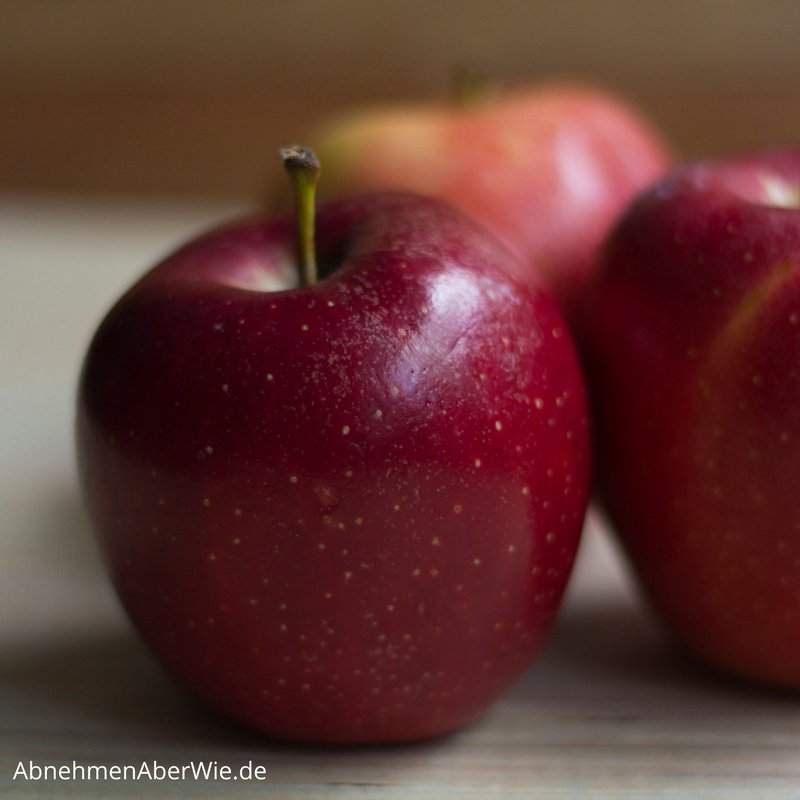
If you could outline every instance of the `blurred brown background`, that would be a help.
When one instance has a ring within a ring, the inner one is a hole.
[[[127,194],[186,194],[256,199],[273,172],[276,147],[301,138],[312,123],[337,109],[386,101],[447,97],[455,67],[476,63],[510,84],[562,75],[582,77],[618,91],[637,104],[663,130],[681,156],[690,158],[761,146],[795,143],[800,139],[800,4],[795,0],[642,1],[468,0],[389,2],[358,0],[273,2],[241,0],[0,0],[0,189]]]

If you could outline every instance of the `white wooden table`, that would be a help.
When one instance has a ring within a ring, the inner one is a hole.
[[[437,742],[398,747],[328,749],[277,745],[242,730],[206,712],[171,684],[132,634],[102,574],[76,492],[72,452],[72,409],[77,370],[89,336],[107,305],[145,266],[200,228],[238,209],[182,204],[120,204],[0,194],[0,376],[0,504],[0,798],[314,798],[592,798],[800,798],[800,698],[731,684],[703,671],[671,648],[643,611],[611,540],[596,519],[590,524],[568,596],[549,644],[521,683],[472,727]],[[137,768],[144,762],[168,767],[215,761],[234,770],[247,763],[265,768],[266,780],[98,781],[24,780],[18,767],[69,765],[73,763]]]

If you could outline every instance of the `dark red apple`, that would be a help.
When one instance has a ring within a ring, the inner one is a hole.
[[[522,88],[465,104],[418,105],[378,108],[345,116],[324,126],[313,139],[326,166],[326,192],[337,193],[398,189],[437,197],[460,208],[488,226],[520,256],[527,274],[544,278],[568,313],[576,306],[592,271],[597,249],[615,218],[635,194],[663,174],[670,160],[659,136],[636,110],[610,92],[578,84],[554,83]]]
[[[570,338],[551,296],[509,276],[510,254],[478,225],[440,202],[408,195],[376,194],[323,205],[318,212],[317,241],[321,280],[298,287],[292,218],[247,220],[206,234],[172,255],[137,282],[108,314],[91,343],[80,383],[77,437],[81,479],[90,515],[117,591],[138,631],[174,676],[218,709],[273,736],[316,741],[392,741],[437,735],[470,721],[513,683],[537,652],[557,607],[577,548],[587,497],[588,447],[584,389]]]
[[[800,151],[771,153],[680,168],[636,201],[611,237],[587,314],[586,337],[595,400],[599,475],[608,509],[653,605],[675,635],[697,654],[718,667],[753,679],[800,688],[800,265]]]

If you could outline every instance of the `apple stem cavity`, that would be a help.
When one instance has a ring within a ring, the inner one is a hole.
[[[316,283],[318,279],[315,245],[315,200],[316,188],[320,172],[320,163],[312,150],[298,146],[291,146],[280,149],[280,154],[290,180],[294,197],[297,251],[301,286],[310,286]]]

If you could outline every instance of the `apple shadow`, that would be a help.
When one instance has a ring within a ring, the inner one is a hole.
[[[616,681],[627,684],[694,684],[702,679],[702,671],[695,661],[671,642],[645,610],[636,607],[624,598],[599,601],[590,607],[569,610],[557,620],[542,656],[553,663],[553,669],[560,670],[566,669],[576,674],[589,673],[597,679]]]
[[[581,698],[590,702],[605,716],[622,718],[639,716],[640,709],[647,709],[653,718],[673,723],[681,718],[695,720],[699,707],[723,719],[730,714],[761,715],[771,709],[780,713],[796,714],[799,706],[797,693],[747,681],[724,673],[700,660],[668,635],[642,602],[641,606],[629,598],[615,597],[585,607],[568,609],[557,621],[541,654],[522,682],[521,695],[534,706],[546,697]]]
[[[0,696],[5,695],[4,714],[10,715],[30,732],[77,729],[89,734],[153,741],[180,740],[197,744],[224,741],[247,742],[248,733],[207,711],[170,681],[134,634],[120,629],[97,634],[65,637],[59,640],[17,648],[13,655],[4,657],[0,663]]]

